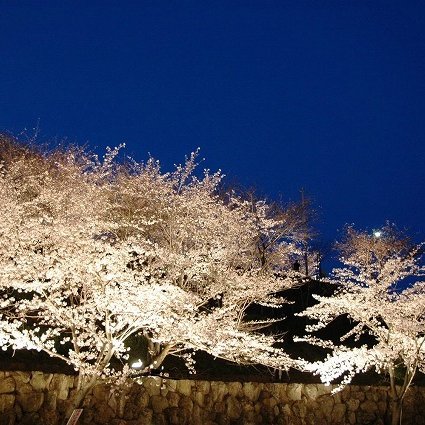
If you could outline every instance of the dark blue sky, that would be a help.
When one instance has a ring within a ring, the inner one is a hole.
[[[149,1],[19,1],[0,0],[0,130],[8,130],[16,134],[39,123],[41,139],[64,138],[95,148],[127,142],[127,151],[137,159],[144,160],[149,152],[169,168],[199,146],[209,169],[221,168],[229,177],[247,186],[255,186],[271,198],[298,199],[301,186],[312,196],[321,216],[320,228],[326,239],[333,239],[345,223],[354,223],[360,227],[377,227],[388,219],[407,229],[418,239],[425,239],[424,211],[425,105],[425,1],[331,1]]]

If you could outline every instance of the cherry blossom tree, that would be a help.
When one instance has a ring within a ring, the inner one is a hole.
[[[15,140],[2,136],[0,143],[0,212],[3,219],[0,223],[0,289],[1,293],[0,340],[4,346],[37,348],[73,366],[79,373],[79,386],[67,414],[78,406],[99,378],[127,376],[132,373],[126,364],[128,357],[126,342],[132,335],[143,335],[148,342],[149,353],[140,373],[147,373],[160,366],[167,355],[182,355],[189,367],[193,366],[192,352],[203,349],[215,356],[239,363],[257,363],[285,369],[295,363],[280,349],[275,348],[275,338],[257,331],[273,321],[246,322],[245,309],[254,302],[278,307],[284,301],[270,295],[294,284],[294,273],[275,262],[264,268],[255,253],[258,233],[258,221],[249,203],[231,193],[225,202],[216,191],[223,175],[205,170],[201,177],[196,177],[196,151],[171,173],[163,173],[157,161],[150,159],[144,164],[129,160],[124,164],[116,160],[119,149],[108,149],[103,159],[77,148],[58,150],[47,154],[21,145]],[[284,240],[274,243],[273,250],[290,253],[291,246]],[[117,371],[110,365],[114,358],[125,365]],[[270,222],[268,231],[272,234],[274,222]]]
[[[323,382],[328,383],[340,379],[340,388],[349,383],[356,374],[372,369],[384,373],[389,377],[390,387],[389,393],[390,407],[388,414],[392,425],[401,424],[401,412],[403,399],[417,371],[425,371],[425,283],[423,279],[425,271],[422,261],[423,245],[413,246],[391,224],[373,233],[359,232],[349,226],[346,238],[339,246],[343,266],[334,270],[329,282],[337,285],[338,289],[332,297],[315,296],[319,303],[309,308],[299,315],[315,319],[315,323],[307,328],[309,335],[302,340],[333,350],[325,360],[309,364],[307,368],[320,376]],[[314,337],[314,332],[326,327],[335,319],[343,314],[353,321],[353,328],[341,337],[339,343]],[[376,343],[363,345],[352,343],[360,339],[363,334],[373,338]],[[396,378],[401,374],[401,382]]]
[[[304,263],[305,248],[315,235],[311,225],[313,213],[310,201],[304,200],[298,203],[291,203],[284,205],[278,202],[267,202],[261,199],[257,199],[254,193],[249,192],[243,196],[250,204],[257,235],[253,255],[257,256],[259,264],[265,269],[278,267],[286,269],[293,268],[295,262],[300,261]],[[304,267],[305,273],[308,276],[308,268]]]

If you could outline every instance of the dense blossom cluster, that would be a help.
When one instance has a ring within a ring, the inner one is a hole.
[[[335,269],[329,281],[338,287],[336,293],[329,297],[317,297],[318,303],[300,314],[316,320],[307,330],[314,334],[304,338],[310,343],[332,349],[326,360],[307,365],[307,369],[319,374],[325,384],[342,377],[341,387],[350,382],[357,373],[372,369],[385,373],[389,376],[391,389],[390,393],[393,404],[393,425],[399,422],[401,404],[417,370],[425,371],[425,268],[422,261],[423,245],[413,246],[395,230],[393,226],[388,225],[381,230],[380,237],[348,228],[346,240],[339,244],[343,267]],[[336,343],[315,337],[314,332],[326,327],[335,319],[343,314],[353,321],[353,327]],[[359,341],[363,334],[370,341],[360,346],[352,341]],[[402,376],[401,383],[396,380],[398,374]]]
[[[133,335],[143,335],[149,347],[142,372],[158,367],[168,354],[183,355],[191,366],[191,351],[201,349],[219,357],[241,363],[260,363],[277,368],[287,368],[293,363],[284,352],[274,347],[275,339],[255,331],[264,323],[247,323],[244,319],[246,308],[253,303],[277,305],[283,301],[270,295],[294,284],[294,273],[288,266],[299,253],[301,244],[308,236],[308,229],[297,215],[263,202],[237,196],[234,192],[220,193],[221,172],[211,174],[207,169],[201,178],[195,176],[196,152],[172,173],[163,173],[157,161],[119,163],[116,159],[119,149],[109,149],[102,160],[77,148],[43,154],[3,137],[0,152],[0,288],[1,292],[0,341],[3,346],[35,348],[60,358],[80,372],[82,387],[89,388],[100,375],[119,373],[110,369],[111,358],[127,360],[126,340]]]
[[[292,359],[276,345],[276,337],[258,331],[274,320],[248,321],[246,311],[253,304],[277,308],[285,301],[274,294],[302,282],[316,255],[308,255],[308,242],[312,237],[305,204],[281,206],[221,189],[222,174],[204,171],[201,177],[196,171],[198,151],[192,154],[171,173],[163,173],[157,161],[150,159],[145,163],[116,160],[121,148],[108,149],[103,159],[75,147],[46,154],[25,146],[8,137],[0,136],[0,344],[2,348],[42,350],[74,367],[79,372],[80,387],[70,408],[75,408],[100,376],[122,382],[130,375],[142,375],[160,367],[167,355],[181,355],[190,370],[195,370],[194,352],[201,349],[216,357],[242,364],[261,364],[280,369],[296,367],[319,374],[325,383],[337,380],[344,386],[358,373],[373,368],[390,377],[393,425],[399,421],[402,400],[417,370],[425,371],[425,301],[423,245],[413,246],[390,225],[372,234],[348,228],[346,239],[339,244],[341,264],[324,283],[337,288],[332,296],[315,296],[318,303],[299,314],[314,320],[304,341],[323,347],[331,352],[325,360],[312,363]],[[338,342],[319,338],[316,333],[340,316],[352,320],[352,327]],[[137,374],[128,366],[128,339],[136,336],[144,340],[146,349]],[[112,368],[113,361],[121,361],[123,366]]]

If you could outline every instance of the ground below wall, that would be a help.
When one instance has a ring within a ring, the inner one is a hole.
[[[385,387],[361,386],[349,386],[339,393],[331,395],[332,387],[318,384],[250,383],[211,381],[167,380],[155,377],[148,377],[140,384],[134,384],[122,391],[111,391],[111,386],[97,385],[85,400],[83,413],[77,424],[146,425],[174,424],[178,425],[265,424],[317,425],[362,424],[383,424],[387,405],[387,392]],[[58,425],[75,388],[76,378],[71,376],[38,372],[0,372],[0,425]],[[425,387],[412,387],[406,397],[403,415],[403,424],[425,424]]]

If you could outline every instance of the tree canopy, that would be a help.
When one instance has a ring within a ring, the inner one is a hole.
[[[151,158],[145,163],[116,161],[119,149],[109,149],[101,159],[76,147],[45,152],[24,145],[2,135],[0,150],[0,239],[1,341],[4,346],[36,348],[65,361],[80,372],[83,394],[99,377],[130,372],[126,365],[119,373],[110,367],[111,359],[116,358],[126,363],[128,352],[125,342],[131,335],[142,335],[148,342],[149,351],[143,359],[142,373],[158,367],[168,354],[183,355],[188,366],[193,367],[193,351],[200,350],[237,363],[258,363],[277,368],[287,368],[294,363],[282,350],[275,347],[275,337],[257,331],[273,321],[249,322],[245,321],[245,311],[253,302],[275,307],[284,301],[271,295],[293,285],[298,274],[291,269],[291,258],[300,253],[302,229],[290,211],[278,210],[262,200],[249,201],[230,191],[224,196],[218,189],[223,177],[221,173],[196,173],[197,152],[193,153],[172,172],[162,172],[159,162]]]
[[[337,286],[336,292],[330,297],[316,297],[318,304],[310,307],[300,314],[316,321],[306,329],[311,333],[305,339],[306,341],[332,350],[326,359],[307,365],[308,369],[320,375],[323,382],[328,383],[340,378],[341,387],[349,383],[356,374],[372,369],[385,373],[390,377],[392,408],[392,425],[399,423],[402,402],[417,370],[425,371],[425,268],[423,264],[423,245],[414,245],[392,225],[386,225],[378,232],[371,233],[348,227],[344,240],[338,244],[342,266],[333,270],[333,274],[328,281]],[[354,322],[352,328],[340,338],[340,343],[336,344],[331,341],[318,338],[313,333],[324,328],[343,314]],[[366,334],[373,338],[374,343],[360,345],[351,343]],[[401,373],[403,377],[400,386],[395,377]]]

